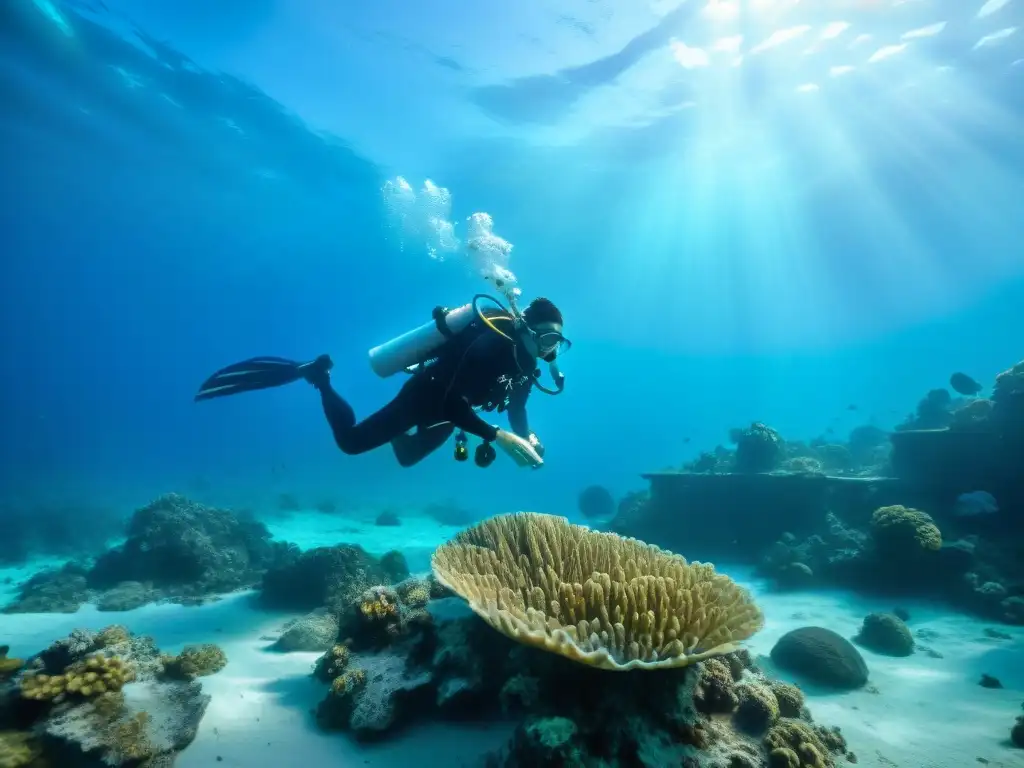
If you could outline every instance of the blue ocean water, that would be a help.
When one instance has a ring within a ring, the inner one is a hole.
[[[313,484],[338,495],[449,494],[477,502],[499,493],[502,508],[572,508],[577,490],[597,477],[625,491],[639,472],[684,460],[754,417],[804,437],[866,421],[889,427],[955,368],[989,379],[1019,353],[1021,274],[1019,34],[978,46],[1020,19],[1013,3],[981,18],[973,4],[910,3],[754,12],[718,28],[693,3],[628,11],[599,3],[537,14],[452,2],[397,16],[389,5],[356,11],[327,3],[19,3],[4,6],[3,156],[5,408],[2,468],[5,486],[20,494],[105,494],[123,501],[206,477],[236,493]],[[427,177],[451,191],[453,222],[484,210],[514,247],[510,264],[528,297],[549,295],[562,306],[575,347],[563,364],[570,384],[560,400],[535,396],[531,415],[551,452],[544,472],[525,475],[503,465],[473,473],[441,456],[400,474],[386,452],[352,459],[337,455],[310,393],[298,387],[197,408],[190,396],[208,372],[258,353],[300,358],[331,352],[339,385],[362,416],[394,392],[395,381],[376,381],[365,360],[368,348],[426,320],[435,304],[458,305],[485,285],[452,263],[437,263],[415,242],[400,250],[388,232],[380,187],[398,174],[418,188]],[[724,49],[746,28],[748,41],[786,28],[805,31],[734,66]],[[672,55],[682,45],[709,51],[714,65],[685,68]],[[867,63],[882,42],[907,47],[887,60]],[[822,27],[835,19],[851,25],[833,40]],[[852,77],[828,75],[837,66],[861,67]]]
[[[402,508],[452,502],[483,516],[525,509],[576,517],[579,491],[598,482],[618,496],[646,487],[640,474],[692,461],[755,420],[792,439],[837,438],[866,423],[889,431],[956,370],[987,384],[1021,358],[1024,321],[1024,7],[1019,0],[868,0],[811,4],[794,0],[655,0],[645,3],[564,0],[528,5],[440,0],[426,4],[175,0],[7,0],[0,9],[0,271],[2,332],[0,508],[61,507],[71,531],[96,514],[125,515],[165,492],[276,516],[284,494],[311,506]],[[367,350],[428,320],[435,305],[460,306],[478,292],[494,292],[464,249],[472,213],[490,215],[525,300],[546,295],[561,307],[573,350],[560,362],[568,382],[562,396],[531,395],[529,420],[547,448],[543,469],[521,470],[502,457],[486,470],[453,461],[449,445],[412,469],[399,468],[387,447],[360,457],[340,454],[324,421],[316,394],[305,384],[194,404],[199,383],[220,366],[260,354],[302,359],[331,354],[334,385],[364,417],[393,396],[401,380],[374,377]],[[416,202],[393,192],[402,179]]]

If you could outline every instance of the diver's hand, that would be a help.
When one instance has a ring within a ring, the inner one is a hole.
[[[542,458],[545,456],[545,448],[534,433],[530,433],[528,437],[528,441],[538,455]]]
[[[543,460],[530,442],[510,432],[498,428],[494,442],[520,466],[526,466],[539,467],[543,464]]]

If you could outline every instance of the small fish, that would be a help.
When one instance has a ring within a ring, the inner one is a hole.
[[[859,406],[855,404],[851,404],[847,406],[847,410],[850,411],[857,411]]]
[[[996,499],[989,493],[985,491],[975,491],[962,494],[956,500],[954,510],[956,515],[962,517],[972,517],[985,516],[998,513],[999,509]]]
[[[685,443],[683,444],[688,444],[691,440],[691,438],[689,437],[685,437],[683,441]]]
[[[956,372],[950,378],[950,386],[958,393],[965,396],[975,396],[983,389],[982,385],[968,375],[961,372]]]

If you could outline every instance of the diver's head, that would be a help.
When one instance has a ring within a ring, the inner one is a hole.
[[[563,334],[563,317],[561,311],[547,298],[537,297],[525,308],[522,315],[530,332],[524,335],[524,343],[529,353],[534,357],[550,362],[562,351],[568,348],[569,343]]]

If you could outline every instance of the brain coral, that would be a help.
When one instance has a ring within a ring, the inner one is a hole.
[[[888,549],[904,550],[916,548],[925,550],[936,551],[941,548],[942,540],[940,531],[932,519],[927,513],[900,505],[880,507],[873,514],[871,520],[872,537],[878,545]]]
[[[681,557],[643,542],[570,524],[566,518],[532,513],[519,513],[492,517],[466,530],[434,552],[433,571],[438,581],[468,600],[471,608],[494,628],[523,644],[537,646],[587,665],[613,670],[679,667],[735,650],[735,642],[748,638],[761,628],[764,619],[748,592],[707,564],[689,563]]]

